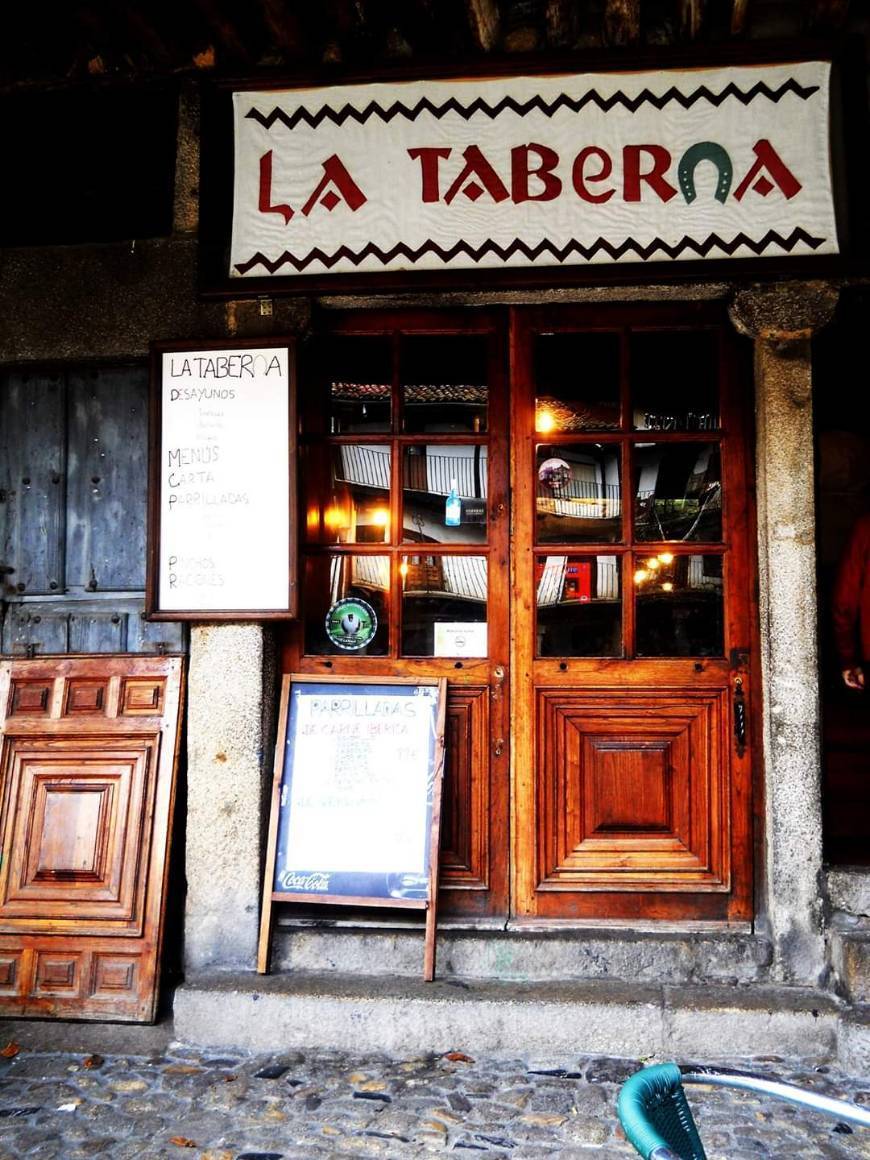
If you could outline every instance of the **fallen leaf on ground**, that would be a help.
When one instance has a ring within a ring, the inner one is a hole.
[[[178,1147],[189,1148],[196,1148],[197,1144],[192,1140],[186,1137],[180,1136],[175,1136],[170,1138],[169,1143]]]
[[[83,1062],[84,1069],[93,1069],[100,1068],[105,1062],[104,1057],[98,1054],[93,1054],[85,1058]]]
[[[17,1043],[10,1041],[0,1052],[0,1056],[7,1058],[11,1058],[17,1055],[21,1049]]]
[[[472,1063],[476,1062],[469,1056],[459,1051],[453,1051],[445,1054],[444,1058],[453,1062],[459,1062]]]

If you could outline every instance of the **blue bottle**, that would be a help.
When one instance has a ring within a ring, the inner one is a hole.
[[[459,526],[461,522],[461,504],[457,489],[457,480],[452,478],[450,490],[447,496],[445,508],[445,526],[455,527]]]

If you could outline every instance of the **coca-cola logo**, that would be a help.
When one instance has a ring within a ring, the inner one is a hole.
[[[284,871],[279,877],[281,889],[287,891],[299,891],[309,893],[327,892],[329,888],[330,875],[318,872],[308,874],[290,871]]]

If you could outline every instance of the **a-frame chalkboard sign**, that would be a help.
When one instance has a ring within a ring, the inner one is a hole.
[[[445,679],[317,677],[286,675],[282,687],[257,971],[268,972],[274,903],[293,902],[426,910],[424,979],[434,978],[438,857],[443,766],[446,687]]]

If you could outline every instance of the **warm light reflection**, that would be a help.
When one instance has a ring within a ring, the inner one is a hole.
[[[658,559],[663,565],[668,565],[672,563],[674,559],[674,555],[670,552],[663,552],[658,555]]]
[[[407,577],[409,569],[408,563],[404,560],[399,566],[399,574],[403,579]]]
[[[635,571],[634,576],[634,580],[636,584],[641,584],[650,578],[650,573],[646,568],[642,568]]]
[[[536,415],[536,430],[538,433],[545,434],[553,431],[556,427],[556,420],[552,413],[546,409],[539,409]]]
[[[661,586],[663,591],[669,592],[673,591],[674,586],[672,582],[664,582]]]
[[[387,509],[379,508],[373,510],[370,515],[370,519],[372,524],[378,527],[386,528],[389,524],[390,514]]]
[[[652,571],[656,571],[660,567],[662,562],[659,558],[652,557],[645,560],[645,567]]]
[[[329,532],[334,532],[343,526],[343,514],[341,509],[336,506],[329,506],[324,512],[323,519],[324,525]]]

